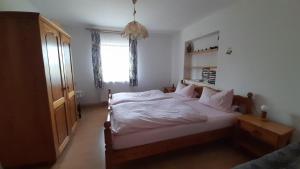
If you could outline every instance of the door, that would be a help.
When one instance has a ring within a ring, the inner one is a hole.
[[[61,35],[61,40],[63,56],[65,73],[66,86],[67,90],[67,97],[66,97],[68,104],[68,112],[69,116],[68,121],[69,127],[69,131],[73,131],[77,120],[76,98],[75,94],[74,83],[73,75],[72,58],[70,44],[70,39],[64,35]]]
[[[69,135],[67,119],[67,111],[66,90],[66,86],[64,78],[64,69],[61,51],[60,48],[60,41],[59,32],[53,28],[42,22],[41,25],[41,32],[43,48],[43,52],[47,79],[48,92],[50,103],[52,123],[53,130],[56,147],[58,153],[62,152],[62,151],[69,139]]]

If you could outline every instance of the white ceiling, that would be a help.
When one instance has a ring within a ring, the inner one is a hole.
[[[127,23],[133,19],[132,14],[133,7],[131,1],[132,0],[30,0],[35,7],[45,16],[49,18],[57,21],[65,25],[78,25],[119,28],[124,27]],[[188,25],[199,20],[208,15],[233,3],[236,0],[139,0],[137,4],[137,20],[146,26],[150,31],[165,32],[175,32],[181,30]]]

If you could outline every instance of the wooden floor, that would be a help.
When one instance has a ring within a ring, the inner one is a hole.
[[[185,168],[194,169],[229,169],[236,165],[250,160],[250,157],[240,151],[233,148],[229,143],[219,142],[181,151],[162,155],[132,162],[122,166],[118,169],[187,169]],[[83,109],[83,114],[74,137],[64,153],[54,166],[50,169],[105,169],[104,145],[103,130],[103,123],[106,117],[106,107],[95,106],[93,107],[88,107]]]

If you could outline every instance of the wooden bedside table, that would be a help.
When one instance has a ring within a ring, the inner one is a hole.
[[[236,130],[234,138],[235,143],[253,154],[258,157],[275,150],[283,147],[287,145],[290,141],[293,132],[293,128],[275,122],[269,121],[263,121],[260,117],[252,115],[240,115],[237,120]]]
[[[176,88],[174,87],[164,87],[163,90],[164,93],[168,93],[175,92]]]

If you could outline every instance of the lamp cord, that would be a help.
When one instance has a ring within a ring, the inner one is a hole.
[[[134,21],[136,21],[136,11],[135,2],[134,4],[134,10],[133,14],[134,18]]]

